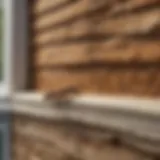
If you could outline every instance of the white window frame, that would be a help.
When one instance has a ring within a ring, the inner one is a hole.
[[[27,13],[27,0],[4,0],[4,54],[3,52],[4,58],[4,64],[3,68],[4,74],[3,80],[0,84],[0,97],[7,97],[13,94],[14,92],[25,88],[26,84],[27,76],[26,78],[27,64]]]

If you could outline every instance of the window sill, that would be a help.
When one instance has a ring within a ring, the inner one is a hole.
[[[68,99],[67,100],[65,104],[65,100],[62,105],[60,103],[57,107],[56,99],[47,99],[45,93],[30,92],[28,93],[15,93],[12,97],[14,104],[19,105],[23,104],[24,105],[28,105],[28,107],[38,107],[39,109],[45,105],[45,108],[50,108],[54,109],[58,107],[59,109],[66,108],[69,110],[74,109],[79,109],[94,110],[103,111],[108,110],[118,112],[130,113],[141,114],[147,115],[151,117],[160,117],[160,99],[156,98],[155,99],[139,98],[123,96],[107,96],[101,95],[103,96],[97,95],[85,95],[73,96]]]
[[[93,95],[86,95],[74,97],[71,97],[69,101],[66,105],[57,105],[54,100],[47,100],[45,94],[39,94],[29,93],[27,94],[16,94],[13,98],[13,103],[14,105],[13,110],[14,114],[30,116],[51,120],[64,121],[72,121],[79,122],[87,124],[105,128],[115,134],[128,144],[130,144],[146,152],[156,153],[160,153],[160,124],[160,100],[156,99],[142,99],[127,97],[115,97],[109,96],[105,97]]]

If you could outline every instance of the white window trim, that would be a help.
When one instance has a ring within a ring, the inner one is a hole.
[[[26,79],[27,63],[27,6],[27,0],[4,0],[4,52],[4,60],[5,62],[3,67],[4,73],[4,79],[0,85],[0,97],[5,97],[9,96],[14,93],[14,92],[25,88],[27,77]]]

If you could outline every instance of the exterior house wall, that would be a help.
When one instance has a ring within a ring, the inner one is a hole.
[[[32,1],[29,8],[30,22],[30,51],[31,59],[30,74],[31,80],[30,87],[31,87],[39,91],[56,91],[63,88],[70,87],[75,87],[81,93],[92,93],[117,94],[143,96],[160,96],[160,41],[159,37],[160,17],[160,0],[128,0],[126,1],[118,0],[50,0],[46,1],[42,0],[38,0],[36,1]]]
[[[38,91],[55,91],[67,87],[76,87],[80,93],[94,93],[134,95],[139,96],[160,96],[160,41],[159,37],[160,21],[160,0],[41,0],[31,1],[29,2],[30,54],[30,81],[29,86]],[[58,160],[117,160],[142,160],[158,158],[151,155],[147,155],[147,151],[143,153],[129,146],[123,145],[123,143],[108,133],[108,131],[98,127],[68,121],[48,120],[27,115],[27,116],[17,114],[12,117],[13,126],[12,130],[13,136],[12,155],[14,160],[49,160],[53,159]]]

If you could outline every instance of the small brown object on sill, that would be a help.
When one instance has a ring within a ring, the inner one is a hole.
[[[61,106],[65,105],[69,103],[68,98],[69,97],[72,95],[77,94],[78,92],[78,91],[77,87],[66,87],[68,88],[64,88],[62,89],[57,91],[53,91],[52,93],[52,91],[47,93],[45,99],[51,101],[55,100],[53,101],[58,105],[56,106]]]

